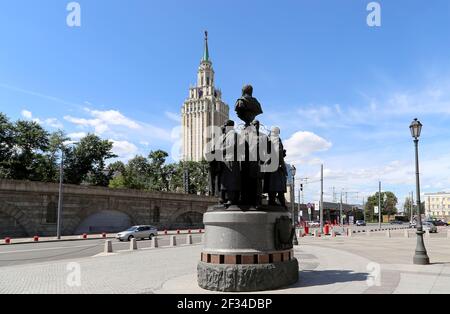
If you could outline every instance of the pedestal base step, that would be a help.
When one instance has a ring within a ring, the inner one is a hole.
[[[297,259],[294,258],[289,261],[265,264],[241,265],[225,265],[211,264],[200,261],[197,268],[198,272],[198,283],[201,288],[212,291],[227,292],[253,292],[279,289],[296,283],[299,279],[299,265]]]

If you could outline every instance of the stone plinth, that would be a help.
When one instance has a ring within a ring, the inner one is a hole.
[[[212,207],[204,216],[205,232],[205,244],[198,267],[198,285],[207,290],[227,292],[246,292],[272,290],[296,283],[299,277],[298,261],[295,259],[292,244],[293,231],[290,214],[280,209],[267,211],[255,210],[250,209],[245,211],[231,208],[227,210],[218,210]]]

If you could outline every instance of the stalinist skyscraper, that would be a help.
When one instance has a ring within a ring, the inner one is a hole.
[[[201,161],[204,157],[204,152],[208,139],[212,137],[212,134],[208,134],[208,127],[213,126],[222,126],[229,118],[229,106],[222,101],[221,91],[215,88],[215,73],[213,69],[209,54],[208,39],[208,33],[205,31],[205,44],[203,57],[198,70],[196,87],[190,87],[188,99],[184,103],[182,110],[183,142],[183,160],[188,161]]]

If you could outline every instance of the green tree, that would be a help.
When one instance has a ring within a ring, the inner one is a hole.
[[[390,192],[381,192],[381,201],[382,201],[381,205],[382,209],[381,208],[382,215],[386,215],[390,216],[394,215],[398,213],[398,209],[396,207],[398,203],[398,200],[394,193]],[[378,206],[379,198],[379,191],[374,195],[369,197],[365,207],[366,215],[368,221],[373,221],[378,218],[378,215],[374,214],[374,206]]]
[[[412,199],[410,197],[406,197],[403,207],[403,210],[405,214],[407,217],[411,217],[411,210],[412,208],[414,212],[414,207],[415,207],[413,203],[412,204]]]
[[[209,173],[208,162],[204,161],[200,162],[195,162],[190,161],[186,162],[183,162],[179,165],[181,174],[180,175],[183,179],[183,173],[186,169],[189,174],[189,190],[188,188],[190,194],[197,194],[206,195],[209,191],[209,186],[208,175]]]
[[[58,131],[53,133],[49,137],[49,142],[47,151],[41,156],[37,156],[37,165],[38,171],[39,181],[50,182],[59,182],[60,160],[61,153],[61,149],[67,150],[66,149],[63,144],[71,139],[62,131]]]
[[[149,161],[149,173],[148,173],[150,181],[150,189],[156,191],[169,191],[170,189],[169,185],[168,168],[166,164],[166,160],[168,156],[169,156],[167,152],[160,150],[155,151],[151,151],[148,157]]]
[[[13,133],[13,125],[9,120],[7,116],[0,112],[0,178],[8,178],[10,174],[9,170],[9,166],[10,158],[12,157],[13,153],[14,138]]]
[[[64,181],[70,184],[79,184],[83,183],[96,186],[108,186],[111,178],[106,168],[106,160],[117,157],[112,151],[113,143],[107,140],[102,140],[97,135],[90,134],[81,139],[79,143],[72,147],[66,149],[64,168]]]
[[[125,166],[125,170],[123,174],[125,186],[123,186],[130,189],[151,190],[151,184],[149,176],[149,172],[150,166],[148,160],[144,157],[140,156],[136,156],[136,157],[128,161],[127,165]]]
[[[13,127],[14,147],[13,157],[12,155],[9,165],[10,177],[17,180],[41,180],[43,175],[39,172],[44,161],[42,154],[47,151],[49,144],[49,134],[36,122],[18,120]]]

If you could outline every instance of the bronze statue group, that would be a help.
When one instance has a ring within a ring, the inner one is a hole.
[[[286,152],[280,139],[280,129],[276,127],[272,128],[268,135],[262,132],[260,124],[255,118],[264,112],[257,99],[253,97],[253,87],[248,85],[243,88],[242,97],[238,99],[235,109],[238,117],[245,123],[244,129],[237,133],[234,121],[229,120],[221,128],[221,133],[217,140],[205,156],[210,165],[210,191],[211,195],[218,197],[222,206],[229,208],[233,206],[259,209],[263,206],[273,207],[274,206],[286,208],[285,194],[287,190],[287,170],[285,162]],[[267,195],[268,200],[267,204],[263,204],[263,195]]]

